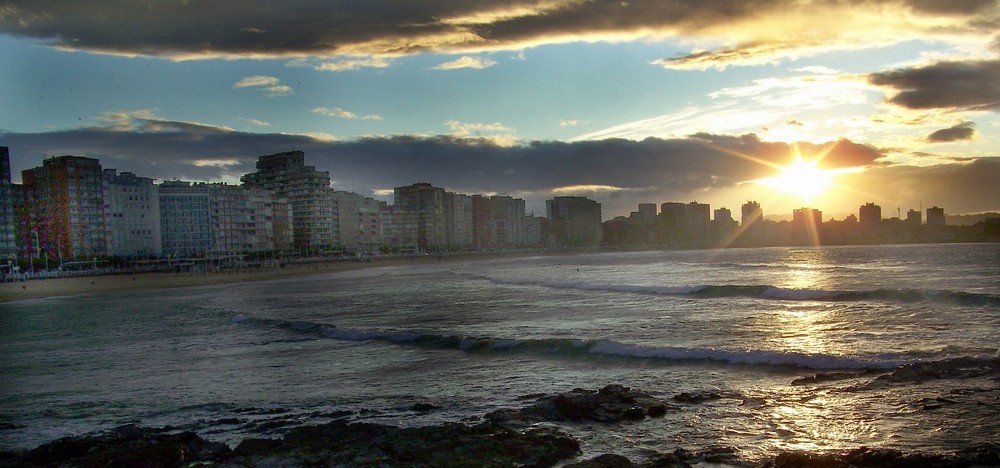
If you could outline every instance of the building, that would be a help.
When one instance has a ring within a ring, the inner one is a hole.
[[[544,245],[548,230],[548,219],[544,217],[534,216],[533,214],[525,217],[525,246],[534,247],[539,247]]]
[[[105,169],[103,173],[104,185],[104,200],[107,216],[107,253],[111,256],[140,256],[144,257],[159,256],[162,251],[160,225],[160,216],[158,188],[150,178],[138,177],[129,172],[117,174],[115,169]]]
[[[713,211],[713,219],[711,223],[711,237],[716,240],[723,241],[730,241],[737,230],[739,224],[732,218],[732,212],[727,208],[723,207]]]
[[[394,206],[403,218],[399,220],[405,228],[416,230],[411,236],[401,232],[401,237],[412,238],[416,240],[417,247],[423,252],[440,251],[447,249],[448,234],[444,202],[445,192],[443,188],[434,187],[428,183],[417,183],[412,185],[394,188]]]
[[[4,263],[8,260],[12,260],[18,255],[15,229],[14,202],[14,191],[9,161],[9,147],[0,146],[0,263]]]
[[[274,208],[275,198],[273,192],[261,188],[236,186],[218,183],[211,184],[195,184],[207,186],[209,195],[210,232],[211,246],[207,254],[221,256],[275,250]]]
[[[687,237],[685,233],[687,222],[687,208],[685,204],[676,202],[665,202],[660,205],[659,226],[657,241],[662,244],[669,245],[681,245],[687,243]]]
[[[194,184],[182,181],[163,181],[158,187],[161,233],[161,254],[176,258],[200,257],[206,255],[212,248],[210,190],[206,184]]]
[[[335,220],[336,230],[338,234],[338,242],[341,248],[348,252],[371,252],[376,250],[382,245],[382,217],[380,213],[386,206],[385,202],[366,197],[356,193],[341,191],[332,191],[331,195],[336,216]]]
[[[32,242],[49,258],[62,261],[77,258],[89,258],[107,255],[107,238],[102,169],[97,159],[69,155],[45,159],[42,166],[22,171],[22,180],[27,189],[25,203],[35,212],[34,223],[23,235],[22,242]]]
[[[918,228],[922,223],[922,215],[920,211],[911,209],[907,211],[906,224],[912,229]]]
[[[595,201],[582,197],[564,196],[545,201],[552,245],[563,247],[597,246],[601,243],[602,229],[601,205]]]
[[[316,170],[314,166],[306,166],[303,151],[291,151],[269,155],[260,156],[256,164],[257,172],[246,174],[240,178],[246,187],[260,188],[272,191],[277,199],[286,199],[292,211],[292,237],[295,248],[313,253],[336,245],[336,234],[334,225],[329,172]]]
[[[926,210],[926,224],[929,226],[942,226],[946,225],[946,220],[943,208],[935,206]]]
[[[708,241],[710,232],[711,210],[710,205],[695,202],[691,202],[685,206],[685,235],[688,244],[702,244]]]
[[[524,243],[525,200],[521,199],[516,199],[509,196],[493,196],[489,198],[490,206],[490,216],[489,220],[491,241],[492,246],[499,249],[521,247]]]
[[[871,202],[869,202],[859,208],[859,214],[858,219],[863,230],[870,231],[876,229],[880,224],[882,220],[881,207]]]
[[[474,245],[474,230],[473,226],[474,216],[473,199],[468,195],[450,192],[445,192],[444,205],[447,229],[447,248],[451,251],[460,251],[472,249]]]

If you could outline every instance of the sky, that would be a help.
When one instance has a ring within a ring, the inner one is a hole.
[[[392,188],[422,181],[460,193],[509,195],[525,199],[528,211],[543,216],[546,198],[582,195],[601,202],[604,219],[630,214],[639,203],[700,202],[731,209],[737,218],[741,203],[758,200],[767,215],[787,215],[803,205],[822,209],[826,219],[841,219],[869,201],[881,205],[884,217],[937,205],[952,214],[1000,211],[1000,7],[995,0],[942,1],[934,0],[719,0],[601,1],[581,0],[233,1],[207,0],[0,0],[0,146],[9,146],[14,177],[48,157],[67,154],[99,158],[103,167],[162,180],[238,182],[262,154],[305,150],[307,164],[330,172],[333,187],[392,202]]]

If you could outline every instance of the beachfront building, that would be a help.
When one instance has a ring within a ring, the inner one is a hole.
[[[473,198],[469,195],[450,192],[445,192],[444,201],[444,208],[447,230],[447,248],[451,251],[460,251],[472,249],[474,245],[474,215]]]
[[[763,212],[760,204],[756,201],[748,201],[741,206],[740,235],[741,240],[752,245],[756,245],[762,243],[764,239],[764,225]]]
[[[4,264],[15,259],[17,255],[17,247],[15,231],[14,200],[14,192],[9,161],[9,149],[5,146],[0,146],[0,264]]]
[[[382,217],[381,213],[386,207],[386,202],[367,197],[357,193],[342,191],[331,191],[332,204],[335,215],[334,224],[339,246],[346,252],[352,252],[362,254],[376,251],[382,244]]]
[[[525,200],[498,195],[490,197],[491,210],[490,215],[491,240],[494,248],[513,248],[523,246],[524,240]]]
[[[315,253],[335,245],[337,240],[334,224],[329,172],[316,170],[314,166],[306,166],[303,151],[288,151],[259,157],[256,164],[257,172],[246,174],[240,178],[244,186],[271,190],[277,198],[287,199],[292,213],[292,237],[295,248],[311,253]]]
[[[601,205],[597,202],[584,197],[562,196],[546,201],[546,210],[549,223],[551,244],[558,247],[590,247],[600,245],[602,233]]]
[[[208,186],[204,184],[194,184],[183,181],[163,181],[158,187],[161,233],[162,254],[174,258],[202,257],[212,248],[211,228],[210,195]]]
[[[275,198],[272,192],[264,189],[230,185],[222,183],[194,183],[182,181],[166,181],[159,185],[160,218],[163,253],[176,258],[197,257],[220,257],[288,248],[288,227],[292,223],[286,201]]]
[[[105,169],[103,173],[104,185],[104,200],[107,215],[106,238],[108,256],[135,257],[159,256],[162,252],[160,222],[159,196],[158,189],[151,178],[139,177],[130,172],[117,173],[115,169]]]
[[[46,259],[69,260],[75,258],[89,258],[107,255],[106,211],[103,196],[103,186],[104,182],[101,165],[97,159],[69,155],[45,159],[42,166],[22,171],[22,179],[25,189],[21,198],[25,210],[32,211],[30,224],[18,235],[21,242],[33,246],[34,254],[41,252]]]
[[[414,239],[419,250],[423,252],[441,251],[447,248],[447,222],[444,203],[445,193],[444,189],[432,186],[428,183],[417,183],[409,186],[394,187],[394,207],[399,217],[393,218],[400,224],[399,228],[413,230],[411,233],[399,232],[399,239]]]

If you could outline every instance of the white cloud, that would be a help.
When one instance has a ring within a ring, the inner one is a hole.
[[[332,108],[320,107],[312,110],[312,112],[317,114],[349,120],[382,120],[382,117],[378,115],[372,114],[361,116],[349,111],[339,108]]]
[[[293,66],[306,65],[320,71],[325,71],[338,72],[356,70],[364,68],[388,68],[392,63],[392,59],[381,56],[372,56],[370,57],[359,57],[329,62],[325,62],[313,65],[309,65],[304,62],[298,61],[289,64]]]
[[[444,63],[433,68],[436,70],[449,70],[469,68],[474,69],[482,69],[491,67],[497,64],[496,61],[486,58],[463,56],[453,61]]]
[[[244,78],[233,85],[233,89],[248,88],[258,89],[265,92],[270,96],[278,96],[292,93],[294,90],[290,86],[280,84],[280,80],[276,77],[261,75],[255,75]]]
[[[574,127],[579,125],[583,123],[583,122],[577,119],[559,119],[559,126],[562,127]]]
[[[258,127],[267,127],[271,125],[269,122],[264,121],[255,119],[247,118],[241,118],[236,119],[239,121]]]

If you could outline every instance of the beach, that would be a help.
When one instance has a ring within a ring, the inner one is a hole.
[[[385,258],[366,262],[343,260],[287,264],[279,268],[250,267],[239,269],[225,269],[218,271],[178,272],[150,272],[40,279],[0,283],[0,302],[118,291],[183,287],[260,281],[354,270],[365,268],[439,262],[475,258],[471,255],[444,257],[429,257]]]

